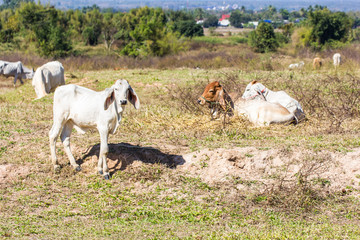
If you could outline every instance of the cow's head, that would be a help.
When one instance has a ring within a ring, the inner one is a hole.
[[[128,100],[135,108],[135,109],[139,109],[140,107],[140,102],[138,97],[136,93],[132,87],[130,85],[127,80],[121,79],[122,80],[117,80],[114,85],[110,88],[105,90],[106,94],[106,99],[104,104],[104,108],[105,110],[115,101],[119,109],[121,106],[122,108],[126,105],[127,105]]]
[[[250,82],[245,89],[245,90],[242,96],[243,99],[254,99],[258,97],[261,97],[259,98],[263,99],[263,94],[266,89],[266,87],[262,84],[254,80],[255,81]]]
[[[35,73],[34,68],[32,68],[32,69],[25,72],[25,78],[28,79],[32,79]]]
[[[201,105],[203,105],[208,104],[210,108],[211,108],[213,113],[217,113],[218,107],[218,106],[227,113],[232,115],[232,111],[234,106],[233,102],[231,98],[227,93],[220,83],[217,81],[210,83],[206,86],[204,91],[202,95],[198,98],[197,102]]]

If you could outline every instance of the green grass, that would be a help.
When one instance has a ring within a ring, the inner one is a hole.
[[[216,37],[218,36],[204,36],[200,37],[194,37],[192,40],[195,42],[202,42],[214,45],[220,45],[224,44],[231,45],[236,45],[240,43],[247,43],[247,38],[239,36],[218,37]]]

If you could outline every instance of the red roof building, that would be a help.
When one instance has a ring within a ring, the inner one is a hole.
[[[223,20],[230,18],[230,15],[228,14],[223,14],[221,18],[218,20],[221,22]]]

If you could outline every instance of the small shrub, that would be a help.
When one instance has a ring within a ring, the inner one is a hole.
[[[250,34],[249,39],[250,46],[254,48],[255,50],[256,51],[262,53],[276,51],[279,45],[275,35],[274,29],[270,23],[263,22],[262,21],[254,32],[253,30]]]

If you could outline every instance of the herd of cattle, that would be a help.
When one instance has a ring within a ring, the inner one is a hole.
[[[97,129],[101,138],[98,166],[98,171],[106,179],[110,178],[109,170],[106,161],[108,150],[108,136],[115,133],[120,123],[125,106],[130,102],[138,110],[140,106],[140,101],[135,91],[126,80],[117,80],[114,85],[100,92],[72,84],[65,85],[64,68],[60,62],[54,61],[44,64],[35,71],[26,67],[20,62],[12,62],[0,61],[0,74],[14,77],[14,87],[18,78],[22,84],[22,79],[32,79],[32,85],[36,91],[37,98],[41,98],[55,90],[53,105],[53,124],[49,134],[52,163],[55,171],[59,171],[60,167],[56,155],[55,145],[59,135],[71,164],[77,171],[81,170],[70,150],[70,137],[73,127],[81,134],[90,129]],[[202,105],[208,104],[213,118],[217,118],[221,112],[230,116],[235,114],[245,117],[256,126],[267,126],[273,123],[292,123],[297,124],[305,119],[305,114],[299,102],[291,97],[285,91],[271,91],[258,81],[253,81],[248,84],[241,98],[236,99],[233,94],[227,92],[219,82],[215,81],[207,85],[203,93],[197,101]],[[338,53],[333,56],[334,64],[337,68],[341,61],[341,57]],[[315,58],[313,62],[314,68],[322,67],[322,59]],[[304,62],[289,65],[291,69],[303,67]]]
[[[0,75],[3,75],[7,77],[14,76],[14,81],[13,83],[15,88],[15,86],[18,78],[22,85],[23,83],[22,79],[32,79],[32,86],[33,86],[37,96],[37,98],[41,98],[54,91],[56,87],[65,84],[64,72],[64,68],[60,62],[56,61],[49,62],[40,67],[34,72],[34,69],[30,69],[24,66],[20,61],[14,62],[0,61]]]
[[[313,59],[313,68],[316,69],[320,69],[324,63],[324,60],[321,58],[317,57]],[[333,64],[335,67],[336,69],[341,63],[341,54],[339,53],[335,53],[333,56]],[[303,61],[300,61],[302,62],[291,64],[290,64],[288,68],[290,69],[294,69],[301,68],[305,65]]]

